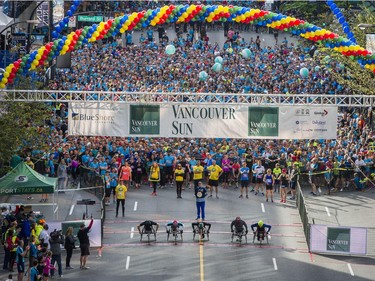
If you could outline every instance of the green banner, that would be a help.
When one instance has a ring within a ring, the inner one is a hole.
[[[328,228],[327,231],[327,251],[350,252],[350,228]]]
[[[92,16],[80,15],[77,17],[78,21],[83,22],[102,22],[103,20],[103,16]]]
[[[248,107],[248,136],[255,137],[277,137],[279,133],[279,107]]]
[[[160,105],[130,105],[130,135],[156,135],[160,134]]]

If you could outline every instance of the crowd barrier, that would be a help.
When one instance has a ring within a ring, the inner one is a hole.
[[[375,228],[344,226],[336,226],[315,224],[313,219],[309,218],[309,213],[300,183],[298,181],[296,196],[296,204],[301,220],[307,244],[310,252],[319,253],[345,255],[368,256],[375,256]]]

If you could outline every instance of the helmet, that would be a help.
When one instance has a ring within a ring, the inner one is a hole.
[[[258,226],[261,227],[262,227],[264,223],[263,222],[261,219],[258,223]]]
[[[175,219],[173,222],[173,225],[177,225],[178,223],[177,219],[176,221]]]
[[[237,222],[238,221],[242,219],[240,217],[236,217]]]

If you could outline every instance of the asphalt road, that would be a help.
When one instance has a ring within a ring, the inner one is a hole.
[[[115,211],[113,203],[107,209],[107,217],[104,229],[104,249],[92,249],[88,264],[91,268],[86,271],[79,270],[79,251],[74,252],[72,264],[76,269],[63,272],[63,279],[72,280],[210,280],[374,280],[374,260],[369,258],[361,258],[313,255],[309,254],[298,212],[292,201],[282,205],[277,194],[274,203],[266,202],[264,196],[255,196],[252,192],[249,199],[238,199],[239,191],[233,187],[227,190],[219,189],[220,199],[208,198],[206,205],[206,221],[212,223],[210,240],[202,243],[193,239],[191,224],[196,216],[195,200],[192,189],[183,190],[182,199],[177,199],[174,186],[159,191],[156,197],[150,195],[151,191],[149,187],[144,186],[139,190],[130,189],[126,203],[126,217],[115,218]],[[260,219],[272,225],[271,238],[268,245],[260,247],[257,243],[253,244],[251,234],[248,235],[248,243],[240,245],[236,242],[231,243],[230,222],[238,215],[250,225]],[[152,243],[140,242],[140,235],[135,231],[137,224],[147,219],[153,219],[161,225],[157,235],[157,241]],[[164,224],[173,219],[181,220],[185,225],[183,241],[176,243],[167,241]],[[66,196],[66,201],[59,207],[61,219],[65,213],[67,219],[80,215],[82,211],[77,205],[69,217],[70,208],[69,197],[73,204],[78,197],[90,197],[74,191],[75,195],[66,193],[60,197],[60,203]],[[0,277],[5,279],[7,272],[1,272]],[[51,206],[40,206],[40,210]]]

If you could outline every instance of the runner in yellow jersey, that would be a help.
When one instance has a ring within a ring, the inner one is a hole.
[[[210,196],[208,197],[212,197],[213,189],[215,186],[216,198],[219,199],[218,194],[218,189],[219,179],[223,172],[223,169],[218,165],[217,165],[215,160],[213,160],[211,166],[207,167],[207,171],[209,172],[209,179],[208,186],[210,190]]]
[[[275,180],[274,188],[274,192],[280,192],[280,183],[279,176],[281,175],[282,171],[278,162],[272,172],[273,173]]]
[[[193,168],[193,174],[194,188],[196,188],[197,187],[199,182],[203,180],[203,176],[204,168],[201,164],[202,163],[198,160],[196,165]]]
[[[120,180],[120,182],[117,186],[115,190],[116,198],[116,217],[118,217],[118,211],[120,203],[121,203],[122,207],[122,215],[124,218],[125,212],[125,202],[127,190],[127,186],[125,184],[124,186],[124,181]]]

